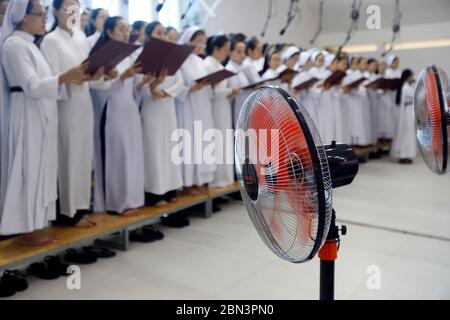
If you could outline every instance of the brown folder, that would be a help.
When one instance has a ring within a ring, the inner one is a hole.
[[[366,85],[366,87],[375,88],[373,89],[391,90],[396,91],[401,84],[401,80],[398,78],[390,79],[382,78],[378,78],[378,79]]]
[[[339,85],[342,81],[342,80],[346,75],[346,73],[338,70],[338,71],[333,72],[329,77],[324,80],[324,85],[328,86],[332,86]]]
[[[380,88],[386,90],[391,90],[395,91],[396,90],[400,87],[401,83],[401,79],[397,78],[393,78],[395,79],[384,79],[384,80],[381,85]]]
[[[314,77],[310,79],[302,83],[301,83],[295,87],[293,88],[298,91],[306,89],[310,87],[319,81],[320,80]]]
[[[86,71],[87,74],[94,74],[100,67],[104,66],[105,70],[109,70],[115,67],[133,52],[140,47],[137,45],[122,42],[111,39],[102,46],[92,51],[89,56],[84,62],[87,62],[88,64]]]
[[[366,80],[368,80],[364,77],[362,77],[355,81],[347,85],[347,86],[349,89],[353,89],[358,87],[360,85]]]
[[[381,85],[385,79],[383,78],[379,78],[365,85],[365,87],[369,88],[378,89],[379,89]]]
[[[204,82],[207,84],[214,85],[221,82],[222,81],[235,75],[236,74],[232,72],[225,69],[218,71],[201,78],[196,80],[196,82]]]
[[[288,68],[287,68],[279,74],[279,76],[275,79],[279,79],[284,80],[286,78],[290,78],[292,80],[293,77],[299,73],[298,71]]]
[[[145,45],[143,51],[136,61],[142,63],[142,74],[151,73],[158,74],[165,69],[168,71],[168,75],[174,75],[193,51],[195,47],[175,44],[167,41],[153,38]]]
[[[269,79],[257,82],[253,84],[240,88],[242,90],[254,89],[259,87],[263,85],[268,82],[277,80],[279,78],[275,78],[273,79]]]

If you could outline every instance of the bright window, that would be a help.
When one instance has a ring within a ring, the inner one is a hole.
[[[129,8],[128,6],[129,14],[129,22],[132,23],[138,20],[142,20],[148,22],[154,20],[153,14],[154,10],[155,10],[153,5],[154,1],[150,0],[129,0]]]
[[[120,1],[122,0],[92,0],[92,7],[93,9],[98,8],[103,8],[107,10],[108,10],[110,16],[122,15],[123,13],[120,12]],[[145,1],[140,0],[143,2]]]
[[[159,14],[159,21],[165,26],[171,26],[179,30],[180,24],[180,4],[178,0],[166,0],[165,5]]]

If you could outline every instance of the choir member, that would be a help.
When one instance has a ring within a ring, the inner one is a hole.
[[[380,91],[376,89],[373,89],[369,86],[367,92],[370,104],[371,115],[372,135],[372,139],[374,145],[378,142],[379,124],[380,99]],[[369,84],[379,78],[378,71],[378,61],[372,58],[368,60],[368,69],[364,74],[367,79],[365,85]]]
[[[293,69],[299,60],[300,56],[300,51],[298,47],[292,46],[284,50],[281,57],[282,59],[282,65],[279,67],[278,72],[281,72],[288,68]]]
[[[105,21],[108,17],[109,16],[108,11],[102,8],[96,8],[98,9],[94,9],[91,13],[89,22],[87,28],[87,32],[89,48],[92,49],[95,45],[99,39],[101,34],[102,34]]]
[[[313,77],[309,72],[313,64],[311,57],[313,50],[309,50],[301,52],[299,62],[300,71],[294,78],[291,85],[294,89],[293,89],[295,97],[297,97],[301,104],[304,106],[313,122],[317,126],[318,122],[316,105],[313,97],[312,88],[307,88],[300,91],[295,90],[295,87],[309,80]]]
[[[81,15],[80,20],[80,28],[87,36],[87,28],[90,18],[91,12],[89,9],[85,9]]]
[[[176,146],[176,142],[171,139],[173,133],[177,128],[177,120],[175,103],[175,99],[186,91],[181,74],[178,72],[173,76],[166,76],[162,83],[157,86],[153,84],[147,85],[142,89],[143,99],[141,114],[142,120],[144,151],[146,204],[151,206],[162,207],[167,206],[169,202],[175,202],[177,198],[176,192],[183,187],[182,166],[174,162],[171,157],[172,151]],[[166,40],[164,25],[158,22],[152,22],[146,27],[147,42],[152,38]]]
[[[146,41],[147,37],[146,32],[147,23],[145,21],[140,20],[136,21],[132,24],[132,29],[130,37],[130,42],[139,45],[143,45]]]
[[[238,37],[231,38],[230,53],[230,58],[225,68],[230,71],[235,73],[236,75],[230,78],[229,82],[232,88],[244,88],[250,85],[256,83],[249,79],[248,75],[245,71],[245,67],[243,63],[245,58],[245,52],[246,46],[244,41]],[[247,89],[245,90],[241,90],[233,100],[233,119],[234,123],[236,123],[241,109],[243,104],[248,96],[251,94],[252,90]]]
[[[95,108],[102,110],[99,128],[100,143],[95,153],[94,206],[95,212],[104,211],[115,214],[131,215],[141,213],[140,207],[144,206],[144,161],[141,119],[138,108],[133,95],[135,88],[135,77],[140,71],[139,64],[133,62],[131,57],[127,57],[116,67],[119,77],[113,80],[107,81],[107,87],[95,90],[96,97],[94,100]],[[129,29],[125,20],[119,16],[106,19],[103,32],[97,45],[102,45],[111,39],[122,42],[129,42]],[[141,85],[151,81],[151,77],[146,76]]]
[[[319,132],[321,133],[322,143],[329,144],[333,141],[342,142],[342,133],[341,106],[340,91],[338,86],[329,86],[322,83],[320,86],[321,91],[320,102],[321,105],[317,111],[321,112],[319,122]],[[326,79],[338,69],[338,61],[334,54],[327,53],[324,60],[324,75]]]
[[[399,163],[406,164],[411,164],[416,156],[416,145],[415,122],[413,98],[414,98],[414,77],[413,72],[409,69],[407,69],[402,72],[400,79],[401,79],[401,84],[396,93],[396,108],[398,108],[398,119],[396,128],[396,132],[391,149],[391,156],[399,160]]]
[[[0,235],[24,234],[21,239],[26,244],[39,246],[48,244],[56,240],[53,236],[45,234],[42,230],[56,217],[57,181],[58,156],[57,152],[58,142],[58,108],[57,101],[65,92],[65,84],[80,84],[87,79],[84,74],[85,65],[77,66],[57,75],[53,74],[46,60],[34,42],[35,36],[45,35],[46,11],[39,0],[11,0],[6,13],[0,37],[1,79],[0,105],[1,119],[1,135],[2,145]]]
[[[281,52],[277,51],[275,51],[269,54],[268,53],[263,70],[264,72],[262,75],[262,80],[270,80],[276,78],[279,74],[278,70],[281,64]]]
[[[179,38],[179,34],[177,30],[175,28],[171,27],[167,27],[166,30],[166,40],[173,43],[178,43]]]
[[[261,43],[256,37],[252,37],[251,39],[247,41],[246,46],[246,53],[247,57],[244,62],[245,63],[249,63],[253,64],[254,67],[257,72],[259,72],[264,68],[264,64],[265,60],[263,54],[263,48]]]
[[[330,101],[329,101],[331,97],[326,97],[324,100],[324,90],[318,85],[330,75],[329,71],[324,69],[325,57],[323,51],[319,50],[315,50],[311,55],[311,59],[314,64],[308,72],[311,77],[314,77],[320,80],[311,90],[311,95],[314,102],[315,110],[317,117],[316,121],[317,130],[319,130],[320,135],[325,139],[324,141],[330,143],[329,139],[332,139],[334,130],[330,130],[328,118],[330,114]],[[329,95],[328,89],[325,95]]]
[[[7,7],[9,3],[9,0],[0,0],[0,32],[3,22]]]
[[[350,144],[356,147],[366,147],[372,144],[372,136],[370,114],[370,106],[366,90],[362,84],[360,86],[349,90],[348,95],[343,98],[348,107],[346,113],[348,127],[350,131],[348,136]],[[367,59],[363,58],[357,58],[353,57],[350,72],[348,72],[348,76],[343,79],[343,84],[346,92],[348,88],[347,85],[364,77],[364,73],[367,69]]]
[[[233,127],[231,103],[231,99],[240,92],[239,88],[233,88],[228,86],[228,81],[224,80],[213,87],[213,96],[212,103],[215,128],[220,131],[221,135],[220,141],[223,146],[221,150],[216,150],[217,155],[217,170],[214,175],[214,179],[210,186],[213,187],[225,187],[234,183],[234,175],[233,158],[234,152],[233,145],[233,137],[230,133]],[[205,60],[206,67],[209,74],[219,71],[224,69],[223,63],[227,60],[230,49],[230,43],[227,37],[223,35],[219,35],[208,38],[207,53],[208,55]],[[216,148],[221,147],[217,143]]]
[[[379,90],[379,96],[380,94],[379,103],[379,111],[378,132],[378,136],[382,142],[386,143],[392,141],[395,133],[395,125],[393,108],[392,101],[392,92],[388,90]],[[386,78],[387,62],[381,62],[379,66],[379,76]]]
[[[399,79],[401,76],[401,72],[399,69],[400,60],[397,56],[392,54],[388,57],[387,62],[388,67],[386,71],[385,78],[390,79]],[[398,112],[398,108],[396,106],[396,91],[390,91],[389,95],[391,100],[391,110],[394,123],[394,124],[397,123]]]
[[[194,127],[201,125],[202,132],[214,128],[211,99],[212,95],[211,87],[203,82],[197,82],[196,80],[208,75],[204,60],[200,57],[205,54],[205,48],[207,40],[205,31],[195,26],[185,30],[180,39],[180,44],[185,45],[191,45],[195,47],[194,51],[187,59],[181,67],[181,72],[185,86],[188,87],[188,92],[185,98],[177,100],[177,112],[179,128],[184,129],[190,134],[190,137],[183,137],[183,153],[182,158],[184,158],[183,169],[183,181],[184,187],[189,189],[189,193],[193,195],[198,194],[202,192],[201,187],[212,182],[214,178],[214,173],[217,167],[212,159],[203,159],[203,150],[208,146],[214,143],[205,141],[201,137],[195,136]]]
[[[94,124],[93,105],[89,89],[89,82],[81,85],[67,85],[68,96],[58,101],[58,177],[59,211],[61,215],[58,219],[61,223],[82,228],[93,227],[96,223],[89,218],[90,211],[92,163],[94,147]],[[69,24],[68,8],[78,5],[77,0],[53,0],[53,13],[55,20],[53,31],[46,35],[41,44],[41,49],[49,64],[54,75],[61,73],[82,63],[88,57],[89,48],[85,34],[80,30]],[[95,76],[97,80],[102,76],[101,72]]]

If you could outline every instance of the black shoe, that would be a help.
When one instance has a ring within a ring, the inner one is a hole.
[[[79,252],[78,252],[74,249],[68,249],[64,257],[65,261],[76,264],[91,264],[96,263],[98,259],[96,255],[91,252],[90,252],[83,250]]]
[[[213,203],[214,205],[218,205],[226,203],[229,203],[229,200],[223,197],[218,197],[220,198],[213,199]]]
[[[143,233],[152,236],[157,240],[161,240],[164,238],[164,234],[160,231],[156,229],[153,225],[148,225],[141,228],[142,232]]]
[[[380,150],[379,150],[375,152],[371,152],[369,155],[369,159],[380,159],[382,156],[382,154]]]
[[[240,191],[233,193],[227,196],[233,199],[234,200],[241,201],[242,199],[242,197]]]
[[[59,257],[57,256],[46,256],[44,260],[47,265],[49,270],[53,270],[53,271],[61,276],[65,277],[71,275],[68,272],[69,265],[67,264],[62,263]]]
[[[30,265],[27,269],[27,271],[29,275],[33,275],[40,279],[47,280],[54,280],[60,277],[60,271],[55,269],[51,269],[46,263],[34,263]]]
[[[189,219],[182,214],[176,213],[166,217],[162,217],[161,220],[162,224],[169,227],[176,228],[182,228],[186,227],[190,225]]]
[[[16,292],[20,292],[24,291],[28,288],[28,284],[26,280],[26,275],[21,273],[19,270],[15,270],[11,271],[10,270],[6,270],[1,280],[4,286],[9,288]]]
[[[135,242],[146,243],[150,243],[155,241],[158,240],[155,234],[153,233],[144,232],[143,229],[137,229],[132,231],[131,230],[129,237],[130,241]]]
[[[4,284],[0,281],[0,298],[5,298],[10,297],[14,295],[15,295],[16,291],[14,290],[10,287]]]
[[[216,213],[221,211],[222,210],[219,206],[215,205],[213,205],[212,209],[213,213]]]
[[[116,256],[116,252],[107,248],[102,248],[94,247],[90,246],[92,247],[83,247],[83,250],[90,253],[94,255],[98,258],[103,259],[107,259],[112,258]]]

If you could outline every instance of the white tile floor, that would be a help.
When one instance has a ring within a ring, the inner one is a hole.
[[[208,220],[193,218],[191,227],[180,230],[163,229],[167,239],[153,244],[132,244],[130,252],[119,252],[115,259],[101,261],[93,265],[82,267],[81,278],[82,290],[71,291],[66,288],[66,278],[49,282],[30,278],[30,288],[25,293],[16,295],[14,299],[318,299],[319,265],[317,260],[301,265],[294,265],[280,260],[265,247],[254,230],[241,203],[230,203],[223,206],[223,211]],[[388,160],[377,160],[362,166],[354,185],[337,190],[334,194],[335,206],[339,218],[357,223],[348,223],[348,235],[343,238],[336,270],[336,298],[344,299],[450,299],[450,241],[390,231],[360,225],[369,224],[432,236],[450,238],[450,200],[448,196],[450,177],[438,177],[431,174],[420,160],[413,166],[402,167]],[[378,265],[381,272],[381,290],[367,290],[367,266]]]

